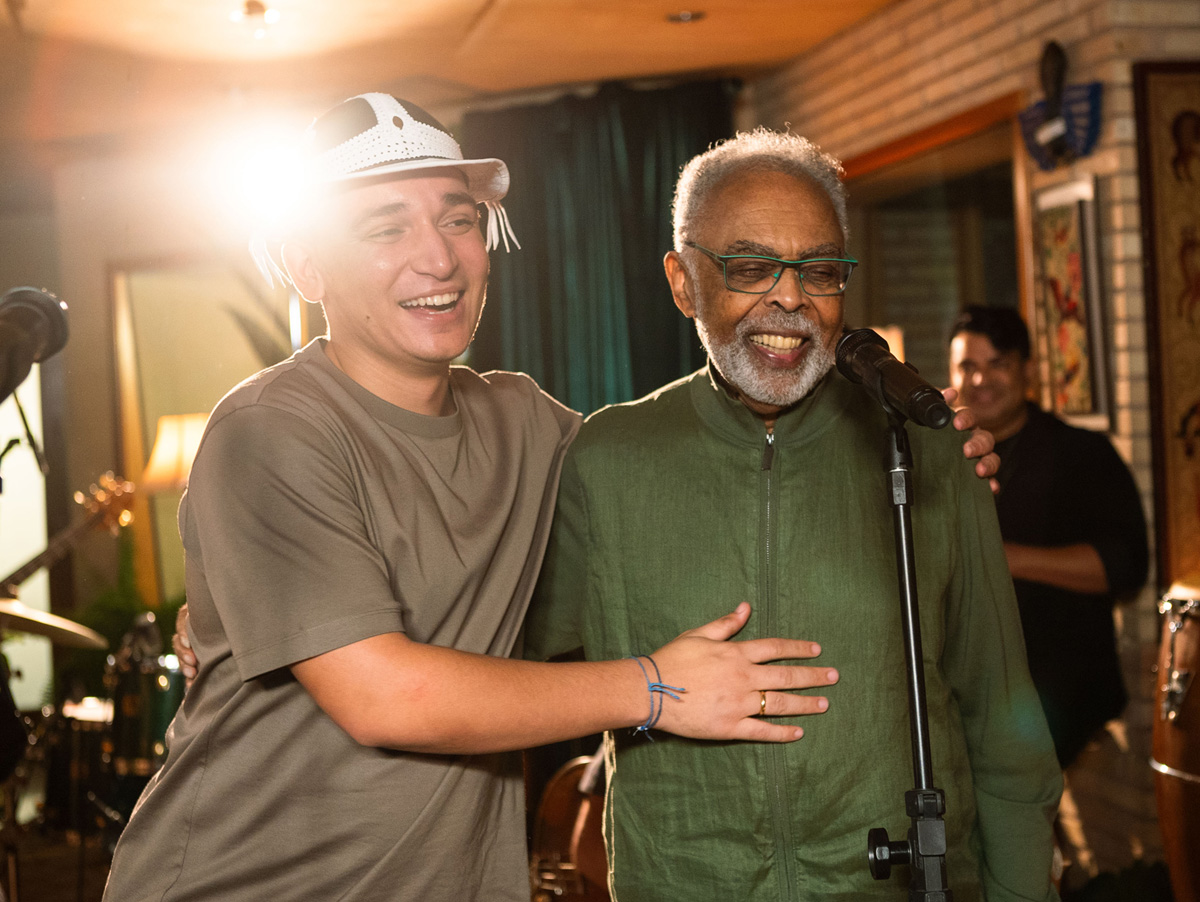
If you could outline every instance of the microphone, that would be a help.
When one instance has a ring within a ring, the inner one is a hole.
[[[839,341],[836,350],[836,365],[839,372],[851,382],[862,385],[890,414],[897,414],[918,424],[934,428],[943,428],[952,418],[953,414],[940,392],[921,377],[914,368],[902,362],[892,355],[884,338],[870,329],[847,330]]]
[[[68,335],[65,304],[48,292],[25,286],[11,289],[0,298],[0,401],[6,399],[27,376],[33,363],[42,361],[52,356],[65,346]]]

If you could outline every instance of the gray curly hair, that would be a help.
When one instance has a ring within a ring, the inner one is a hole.
[[[703,214],[706,203],[717,187],[729,176],[743,171],[772,171],[814,180],[826,191],[832,203],[845,241],[849,233],[846,208],[846,191],[841,179],[843,171],[840,161],[826,153],[806,138],[760,126],[751,132],[738,132],[734,138],[716,143],[708,150],[690,160],[683,169],[677,183],[673,204],[674,250],[682,251],[691,229]]]

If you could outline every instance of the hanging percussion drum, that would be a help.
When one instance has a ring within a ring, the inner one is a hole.
[[[1192,688],[1193,677],[1200,665],[1200,572],[1175,582],[1159,602],[1159,612],[1164,615],[1158,661],[1151,766],[1156,771],[1155,780],[1157,803],[1166,861],[1170,872],[1175,900],[1200,900],[1200,688]]]
[[[182,701],[186,683],[175,655],[160,655],[161,640],[153,613],[143,613],[123,639],[121,649],[109,658],[104,679],[112,694],[112,720],[108,759],[113,779],[113,793],[109,801],[113,808],[126,817],[130,814],[142,790],[166,758],[165,736],[168,727]]]
[[[117,671],[113,698],[112,760],[114,772],[119,776],[132,775],[146,778],[154,774],[165,758],[165,733],[182,700],[185,682],[175,655],[162,655],[144,664]]]

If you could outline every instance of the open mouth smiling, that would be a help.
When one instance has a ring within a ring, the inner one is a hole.
[[[774,333],[756,333],[748,336],[748,341],[752,348],[769,364],[792,367],[805,355],[810,338],[802,335]]]
[[[769,333],[752,334],[749,338],[751,342],[770,351],[785,352],[797,349],[803,345],[808,339],[804,336],[788,335]]]
[[[405,309],[419,309],[431,312],[442,312],[452,309],[463,295],[461,291],[431,295],[401,302],[399,306]]]

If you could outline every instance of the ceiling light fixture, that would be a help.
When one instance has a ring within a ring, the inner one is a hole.
[[[667,19],[670,22],[676,24],[687,24],[697,22],[705,18],[706,14],[703,10],[688,10],[684,9],[674,13],[668,14]]]
[[[229,14],[230,21],[235,23],[244,22],[253,29],[253,34],[256,39],[262,39],[266,34],[266,27],[274,24],[280,20],[280,12],[276,9],[267,7],[261,0],[245,0],[244,6],[240,9],[236,9]]]

